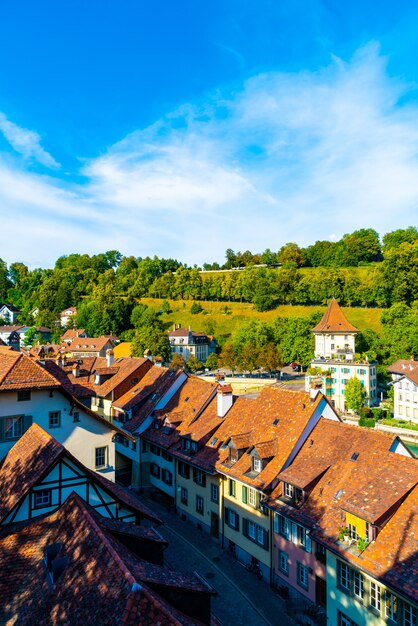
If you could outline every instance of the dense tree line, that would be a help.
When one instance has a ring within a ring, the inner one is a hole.
[[[130,318],[138,299],[147,296],[173,300],[177,299],[249,302],[259,311],[265,311],[281,304],[325,305],[333,295],[345,306],[373,306],[387,308],[394,304],[413,305],[418,298],[418,230],[414,227],[394,231],[383,236],[382,245],[377,234],[373,229],[362,229],[344,237],[338,242],[317,242],[304,250],[295,244],[285,244],[277,254],[267,250],[262,255],[240,254],[227,250],[225,266],[245,268],[240,271],[202,273],[197,267],[190,268],[173,259],[124,257],[118,250],[92,256],[76,254],[60,257],[52,269],[30,269],[22,263],[16,261],[8,267],[0,258],[0,300],[14,305],[22,311],[21,323],[57,327],[60,312],[70,306],[77,306],[79,310],[75,322],[93,335],[111,333],[119,334],[135,327]],[[254,261],[261,261],[265,267],[257,267]],[[374,261],[366,268],[357,266]],[[280,267],[270,267],[277,262],[281,263]]]

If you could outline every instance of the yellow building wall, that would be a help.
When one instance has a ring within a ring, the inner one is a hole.
[[[346,513],[346,521],[347,527],[349,523],[350,524],[356,527],[358,536],[362,538],[366,538],[366,521],[354,515],[347,512]]]
[[[177,470],[176,477],[176,507],[180,513],[182,512],[193,517],[209,527],[210,528],[212,512],[219,516],[219,534],[221,531],[220,508],[220,501],[221,497],[219,475],[214,475],[206,474],[206,487],[202,486],[193,481],[193,469],[190,465],[190,477],[187,479],[180,475]],[[196,511],[196,495],[202,496],[204,503],[204,508],[203,515]],[[211,485],[212,483],[218,486],[218,503],[211,500]],[[187,505],[181,502],[181,487],[187,488],[188,494],[188,501]]]
[[[130,342],[122,342],[118,344],[113,348],[114,356],[114,358],[117,359],[121,357],[127,357],[131,356],[132,343]]]
[[[223,478],[223,506],[232,509],[240,516],[239,531],[234,530],[226,524],[224,524],[224,534],[227,539],[231,539],[236,545],[244,550],[266,566],[270,568],[270,550],[262,547],[258,544],[245,537],[243,533],[243,517],[262,527],[265,531],[270,532],[270,518],[254,507],[242,501],[242,488],[244,485],[238,481],[235,481],[236,485],[236,496],[234,497],[229,495],[229,479]],[[269,546],[271,541],[270,537]]]

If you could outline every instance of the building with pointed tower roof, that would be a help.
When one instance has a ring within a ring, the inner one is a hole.
[[[358,359],[355,349],[355,338],[360,331],[348,321],[335,298],[332,299],[321,320],[312,330],[315,337],[315,355],[306,376],[305,383],[306,390],[314,394],[319,390],[328,398],[336,409],[342,411],[346,410],[345,399],[345,388],[350,378],[357,377],[364,388],[366,405],[374,405],[377,401],[377,381],[376,362],[369,361],[367,357]]]

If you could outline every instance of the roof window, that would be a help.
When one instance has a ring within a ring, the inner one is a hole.
[[[279,423],[279,419],[277,418],[273,421],[273,425],[275,426]]]
[[[214,446],[218,440],[215,436],[215,439],[214,437],[210,443],[211,446]]]
[[[356,461],[359,455],[359,452],[354,452],[352,455],[350,460],[352,461]]]

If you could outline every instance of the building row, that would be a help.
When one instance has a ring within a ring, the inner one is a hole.
[[[277,387],[265,387],[256,399],[234,396],[231,387],[152,364],[149,358],[97,362],[94,373],[83,364],[67,362],[60,374],[71,393],[84,393],[95,413],[118,429],[115,435],[115,469],[117,480],[168,501],[183,518],[203,529],[289,599],[289,609],[303,614],[304,623],[350,626],[388,624],[417,625],[417,461],[398,437],[344,424],[325,395],[312,388],[307,392],[296,392]],[[48,373],[59,367],[55,362],[44,361]]]

